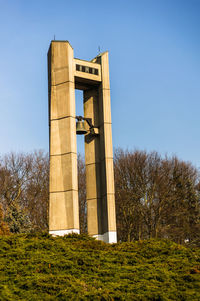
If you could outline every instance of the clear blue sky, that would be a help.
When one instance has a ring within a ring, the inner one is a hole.
[[[191,162],[200,168],[200,136],[199,132],[200,120],[200,0],[114,0],[89,1],[85,0],[59,0],[55,1],[47,0],[0,0],[0,155],[12,151],[31,151],[37,149],[43,149],[48,151],[48,130],[47,53],[50,42],[56,35],[56,40],[69,40],[74,49],[75,57],[90,60],[97,55],[99,45],[102,51],[109,50],[113,133],[113,146],[131,149],[138,149],[150,151],[155,150],[164,155],[176,154],[179,158]],[[77,97],[77,103],[80,103],[80,93],[76,93]]]

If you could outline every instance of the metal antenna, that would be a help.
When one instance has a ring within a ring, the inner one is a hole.
[[[55,39],[55,33],[54,35],[54,41]]]
[[[100,46],[98,46],[98,51],[100,55]]]

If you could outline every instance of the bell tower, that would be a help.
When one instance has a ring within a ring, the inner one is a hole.
[[[110,92],[108,52],[101,53],[91,61],[87,61],[75,58],[73,55],[73,49],[68,41],[52,41],[48,53],[49,112],[50,161],[49,208],[49,233],[53,235],[63,235],[74,232],[79,233],[78,183],[77,172],[76,119],[77,121],[77,134],[85,134],[86,189],[87,207],[88,234],[100,240],[111,243],[117,242],[116,229],[115,202],[113,160],[111,123]],[[75,89],[83,90],[84,112],[84,116],[76,116],[75,111]]]

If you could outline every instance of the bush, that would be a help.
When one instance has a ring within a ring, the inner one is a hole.
[[[187,248],[167,240],[151,240],[129,243],[107,244],[93,239],[85,235],[69,235],[62,237],[51,237],[48,233],[23,234],[0,237],[0,250],[1,254],[0,263],[0,300],[7,300],[200,300],[200,250]]]

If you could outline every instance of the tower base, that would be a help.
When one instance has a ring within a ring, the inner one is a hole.
[[[80,234],[80,230],[76,229],[70,229],[66,230],[50,230],[49,233],[50,234],[53,236],[63,236],[68,234],[77,233],[75,234]]]
[[[99,235],[101,234],[95,235],[92,236],[94,237],[98,240],[105,241],[103,242],[110,243],[117,243],[117,235],[116,231],[112,231]]]

